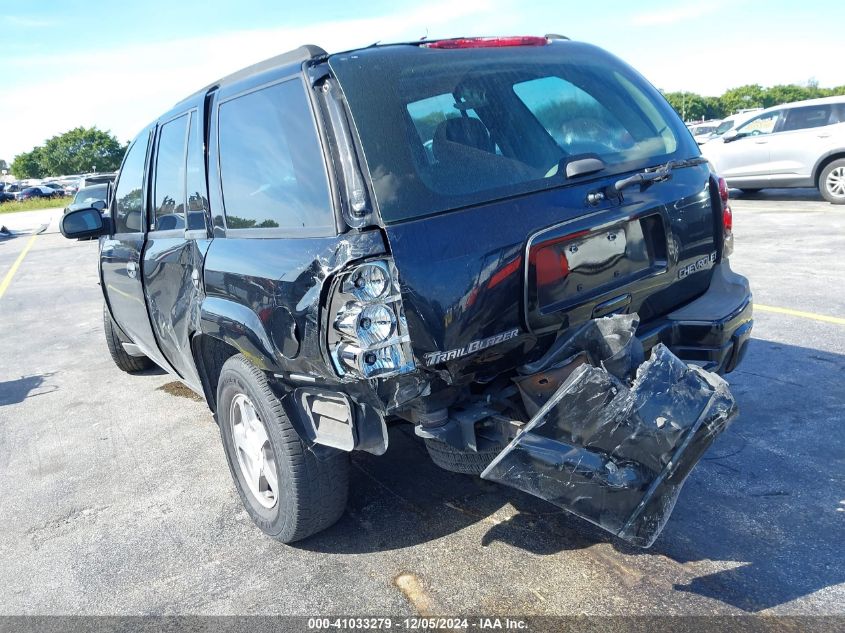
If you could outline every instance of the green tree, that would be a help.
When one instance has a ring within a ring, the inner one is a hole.
[[[42,155],[41,157],[42,148],[37,147],[30,151],[20,154],[16,156],[11,165],[11,171],[14,176],[18,178],[41,178],[46,175],[42,166]]]
[[[765,91],[759,84],[752,84],[731,89],[727,91],[720,97],[720,101],[724,109],[727,114],[734,113],[742,109],[761,107],[765,107]]]
[[[719,97],[703,97],[705,105],[705,119],[721,119],[725,117],[726,113]]]
[[[766,107],[808,99],[818,98],[826,95],[825,91],[817,87],[792,85],[778,85],[766,89],[765,93],[764,102]]]
[[[50,175],[81,173],[92,171],[113,171],[118,168],[126,148],[113,135],[95,128],[85,128],[79,127],[49,139],[43,147],[43,170]]]
[[[708,99],[695,93],[683,91],[685,92],[674,92],[664,93],[664,96],[676,111],[685,121],[700,120],[708,118]]]
[[[118,168],[126,149],[114,136],[95,127],[91,128],[78,127],[63,134],[52,137],[43,145],[17,156],[12,165],[12,171],[18,178],[39,178],[96,171],[114,171]]]

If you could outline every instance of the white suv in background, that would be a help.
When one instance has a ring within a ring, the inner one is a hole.
[[[739,188],[746,192],[755,192],[765,188],[798,187],[818,187],[823,197],[833,204],[845,204],[845,95],[790,103],[765,109],[723,136],[702,145],[702,151],[718,173],[726,179],[729,186]]]

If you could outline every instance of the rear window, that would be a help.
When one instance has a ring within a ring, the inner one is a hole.
[[[383,221],[395,222],[567,184],[560,165],[583,155],[597,155],[608,165],[598,178],[699,153],[677,116],[657,92],[624,64],[600,50],[584,44],[554,42],[546,46],[491,49],[439,50],[405,46],[386,47],[333,56],[329,62],[343,89],[361,140]]]

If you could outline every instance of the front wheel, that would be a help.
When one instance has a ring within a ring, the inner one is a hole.
[[[320,461],[303,443],[289,421],[280,402],[268,385],[265,374],[240,353],[226,360],[221,371],[217,392],[217,412],[221,435],[229,467],[243,505],[256,525],[269,535],[284,543],[295,542],[327,528],[337,521],[344,512],[348,493],[350,461],[348,453],[340,453]]]
[[[819,190],[823,197],[829,202],[833,204],[845,204],[845,159],[839,159],[833,161],[825,167],[820,176],[819,183]]]

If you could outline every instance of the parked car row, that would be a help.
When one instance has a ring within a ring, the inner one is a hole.
[[[67,176],[41,181],[20,181],[9,183],[0,182],[0,202],[29,199],[35,197],[44,197],[48,198],[76,196],[82,189],[86,189],[89,196],[94,190],[105,202],[105,192],[109,183],[113,183],[117,174],[113,172],[107,173],[94,173],[71,176]],[[102,187],[91,189],[95,185],[102,185]]]
[[[0,204],[7,201],[11,201],[15,199],[14,192],[10,191],[11,190],[6,191],[6,184],[0,181]]]
[[[752,108],[742,110],[721,120],[716,119],[686,124],[697,143],[701,145],[714,139],[720,137],[736,126],[750,119],[763,108]]]
[[[4,183],[0,183],[0,202],[12,201],[16,200],[18,201],[27,200],[33,198],[50,198],[63,197],[67,195],[63,189],[52,185],[42,185],[30,186],[15,184],[7,185]]]
[[[705,121],[701,123],[693,125],[688,125],[688,128],[696,141],[700,145],[710,139],[715,133],[720,121],[716,120],[709,121]]]

